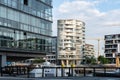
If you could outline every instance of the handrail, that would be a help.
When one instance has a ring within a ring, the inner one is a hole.
[[[28,79],[30,76],[30,71],[32,71],[34,69],[39,69],[37,70],[41,69],[42,71],[42,76],[40,77],[46,77],[45,73],[46,74],[45,70],[49,70],[49,69],[53,70],[54,68],[55,72],[55,76],[53,77],[65,77],[72,76],[70,77],[74,76],[78,76],[78,77],[82,75],[83,76],[88,76],[88,74],[92,74],[90,75],[95,76],[99,75],[97,76],[103,75],[101,76],[105,75],[104,76],[112,75],[112,76],[108,76],[110,77],[120,77],[119,74],[118,76],[116,72],[114,75],[114,76],[111,74],[113,73],[109,74],[107,73],[111,71],[113,72],[118,69],[120,69],[120,67],[37,67],[23,66],[4,66],[6,67],[1,67],[0,70],[1,76],[4,76],[4,74],[7,74],[11,76],[18,75],[27,75]],[[61,76],[57,75],[61,72]],[[66,71],[68,72],[65,72]]]

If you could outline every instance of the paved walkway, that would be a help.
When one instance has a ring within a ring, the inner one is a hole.
[[[107,77],[70,77],[66,78],[68,77],[62,78],[24,78],[10,77],[0,77],[0,80],[120,80],[120,78],[113,78],[109,77],[111,78]]]

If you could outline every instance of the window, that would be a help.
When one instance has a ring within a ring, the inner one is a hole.
[[[28,5],[28,0],[24,0],[24,5]]]

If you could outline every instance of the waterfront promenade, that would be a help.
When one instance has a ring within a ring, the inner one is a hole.
[[[50,77],[46,78],[48,77],[44,78],[25,78],[11,77],[0,77],[0,80],[120,80],[120,78],[116,78],[106,77],[67,77],[57,78],[59,77],[55,78]]]
[[[33,68],[36,69],[41,69],[42,71],[41,76],[38,77],[40,78],[36,78],[34,77],[36,76],[32,76],[35,78],[32,78],[30,77],[33,75],[36,75],[32,73],[31,75],[30,70],[34,70],[33,69],[32,67],[20,66],[6,66],[8,67],[1,68],[1,75],[0,80],[120,80],[120,78],[116,78],[119,77],[120,77],[119,75],[115,76],[109,75],[109,77],[95,77],[96,72],[101,72],[101,70],[104,74],[105,75],[107,76],[107,72],[113,72],[117,69],[119,68],[115,67],[63,67],[65,68],[61,67],[45,67]],[[44,73],[46,72],[44,71],[49,69],[54,69],[56,70],[55,73],[54,77],[50,76],[52,77],[46,75],[44,75],[48,73]],[[65,70],[68,69],[68,72],[66,72],[70,75],[66,75],[64,74],[64,70]],[[61,75],[58,75],[59,71],[58,73],[58,69],[61,70]],[[77,74],[74,74],[75,73]]]

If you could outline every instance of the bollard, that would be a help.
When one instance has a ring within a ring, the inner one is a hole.
[[[104,66],[104,74],[106,77],[106,68]]]
[[[84,78],[86,75],[86,68],[84,66]]]
[[[44,77],[44,67],[42,67],[42,77]]]
[[[1,76],[3,76],[2,67],[0,67]]]
[[[95,68],[93,68],[93,76],[95,76]]]
[[[27,78],[31,77],[29,76],[29,72],[30,70],[29,69],[31,68],[27,67]]]
[[[56,66],[56,77],[58,76],[57,73],[58,75],[58,70]]]
[[[60,69],[62,70],[61,73],[61,77],[65,76],[63,74],[63,67]]]

